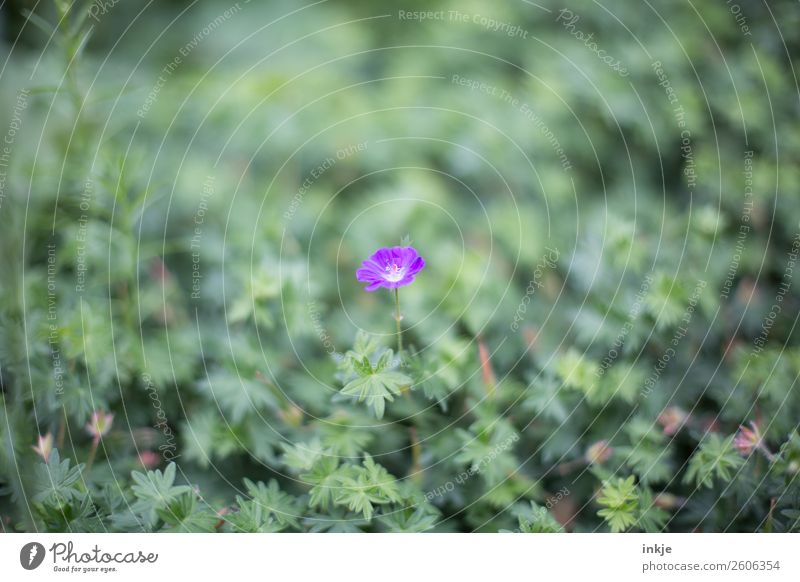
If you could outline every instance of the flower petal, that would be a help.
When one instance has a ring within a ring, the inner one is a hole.
[[[370,293],[381,287],[393,289],[407,285],[414,281],[414,276],[425,267],[425,262],[414,247],[408,246],[397,246],[393,247],[384,247],[377,250],[367,259],[362,262],[362,266],[356,272],[356,279],[369,285],[364,289]]]
[[[369,260],[373,261],[375,263],[382,268],[392,260],[392,249],[386,248],[381,248],[372,255],[371,255]]]
[[[425,262],[423,258],[418,255],[415,260],[411,264],[408,270],[408,274],[414,275],[420,271],[425,267]]]

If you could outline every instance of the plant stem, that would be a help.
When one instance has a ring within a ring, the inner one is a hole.
[[[3,449],[0,449],[0,462],[7,467],[11,467],[20,460],[17,451],[19,447],[19,441],[24,441],[27,436],[23,427],[22,420],[26,418],[21,397],[14,397],[9,405],[6,392],[0,392],[0,401],[10,412],[8,419],[9,426],[8,439],[3,439]],[[10,487],[13,493],[12,499],[16,499],[17,508],[19,519],[24,522],[26,531],[36,531],[36,524],[28,501],[27,492],[30,487],[21,471],[9,471]],[[26,435],[18,437],[13,435]]]
[[[66,410],[62,404],[62,410],[64,413],[64,417],[59,423],[59,427],[56,444],[56,448],[60,450],[63,448],[68,420]]]
[[[402,341],[401,318],[400,304],[399,299],[399,288],[394,288],[395,303],[396,313],[395,315],[397,330],[398,356],[400,356],[402,352],[403,348]]]
[[[422,480],[421,447],[418,437],[416,426],[410,426],[409,430],[411,445],[412,466],[410,472],[411,478],[414,483],[420,484]]]
[[[91,448],[87,460],[84,471],[85,478],[89,476],[96,454],[99,443],[99,439],[93,439]]]
[[[759,443],[758,448],[767,459],[771,463],[775,461],[775,456],[763,443]]]
[[[578,469],[586,466],[587,464],[586,460],[582,458],[574,459],[574,460],[563,463],[557,466],[560,475],[565,475],[569,474]]]
[[[773,515],[776,504],[776,500],[773,496],[770,500],[770,504],[765,531],[770,534],[773,530]]]

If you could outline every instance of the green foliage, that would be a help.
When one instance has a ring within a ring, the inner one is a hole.
[[[685,483],[692,483],[698,487],[713,487],[715,478],[724,482],[730,481],[735,471],[742,465],[743,461],[733,448],[733,436],[725,438],[718,434],[712,433],[702,440],[699,446],[690,459],[688,469],[684,478]]]
[[[668,512],[658,506],[651,490],[643,486],[639,488],[639,503],[640,511],[637,520],[637,526],[642,530],[650,533],[663,531],[666,524],[670,516]]]
[[[163,523],[165,531],[180,533],[206,533],[214,531],[219,520],[218,516],[212,511],[207,508],[200,508],[194,494],[186,493],[175,498],[164,507],[156,510],[157,515]]]
[[[261,482],[256,484],[246,478],[244,482],[248,493],[253,503],[260,506],[264,517],[274,522],[282,529],[299,527],[298,518],[302,512],[299,502],[295,497],[281,491],[277,481],[271,479],[268,486]]]
[[[351,350],[345,357],[343,368],[355,377],[346,382],[340,393],[357,397],[358,402],[366,402],[367,406],[373,409],[375,416],[379,419],[383,417],[387,400],[391,402],[406,389],[410,388],[412,381],[408,376],[393,369],[397,364],[393,363],[393,351],[387,348],[379,356],[374,366],[370,362],[368,355],[360,355]]]
[[[620,532],[633,529],[649,532],[658,532],[663,530],[669,518],[669,514],[657,504],[653,492],[646,486],[641,484],[635,485],[635,476],[631,475],[627,478],[608,479],[603,482],[602,488],[597,498],[597,503],[603,507],[597,514],[606,521],[612,532]]]
[[[67,459],[61,460],[58,450],[54,450],[49,456],[47,464],[41,463],[37,464],[36,470],[33,500],[37,502],[58,504],[71,501],[74,497],[81,498],[82,494],[76,485],[81,477],[82,465],[71,467],[71,461]]]
[[[350,511],[361,513],[366,520],[370,520],[374,511],[374,506],[401,501],[395,478],[388,473],[384,468],[376,464],[368,455],[361,466],[351,465],[339,472],[338,480],[340,485],[338,493],[335,497],[334,502],[340,505],[346,505]]]
[[[387,527],[389,531],[400,533],[418,533],[432,530],[436,525],[440,518],[440,513],[434,508],[429,505],[421,505],[416,508],[409,507],[389,514],[381,518],[382,523]]]
[[[681,281],[664,273],[659,273],[654,277],[654,281],[645,300],[645,304],[648,312],[657,323],[658,327],[670,327],[678,323],[685,311],[688,299],[688,294],[684,288],[685,284]]]
[[[159,470],[142,473],[135,471],[130,474],[133,482],[131,488],[136,500],[130,507],[130,512],[150,528],[155,528],[159,517],[163,519],[164,515],[177,516],[173,522],[175,524],[179,522],[181,518],[185,519],[194,507],[186,500],[181,501],[182,497],[190,492],[191,488],[185,485],[175,485],[176,473],[176,465],[171,462],[163,472]],[[179,510],[177,514],[172,513]]]
[[[338,461],[332,457],[325,457],[315,464],[311,472],[303,474],[302,478],[312,486],[310,492],[310,505],[321,510],[327,510],[333,502],[335,495],[341,484],[340,475],[337,471],[339,467]]]
[[[519,525],[517,530],[521,533],[562,533],[564,529],[546,508],[538,505],[534,502],[530,502],[530,507],[519,513],[518,520]]]
[[[587,397],[593,397],[596,391],[598,373],[598,369],[597,365],[590,361],[588,357],[575,349],[570,349],[558,359],[556,370],[558,374],[562,379],[565,386],[579,390],[584,393]]]
[[[176,464],[169,464],[163,473],[161,470],[149,471],[145,474],[136,471],[132,472],[131,476],[135,484],[130,487],[137,499],[145,504],[160,505],[168,504],[184,493],[188,492],[190,488],[184,485],[174,485],[176,474]]]
[[[671,458],[666,436],[656,426],[647,423],[640,419],[633,419],[625,428],[631,444],[620,451],[625,455],[626,463],[636,474],[640,482],[649,484],[667,481],[674,473],[674,467]]]
[[[597,501],[604,508],[598,511],[598,515],[604,518],[612,532],[621,532],[636,523],[639,506],[639,499],[636,488],[634,475],[626,479],[618,478],[613,481],[605,481]]]

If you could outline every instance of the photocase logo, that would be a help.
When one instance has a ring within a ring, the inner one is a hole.
[[[20,552],[20,562],[23,568],[27,570],[33,570],[40,566],[45,557],[45,549],[43,545],[37,542],[30,542],[23,546]]]

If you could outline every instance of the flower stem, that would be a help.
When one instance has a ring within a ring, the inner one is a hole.
[[[399,294],[399,289],[395,287],[394,291],[395,301],[395,308],[396,312],[395,315],[397,330],[398,356],[400,358],[403,348],[402,339],[401,318],[402,318],[400,309]]]
[[[584,467],[588,464],[586,460],[582,458],[571,460],[557,466],[560,475],[567,475],[571,473],[580,468]]]
[[[409,427],[409,431],[411,446],[412,465],[410,471],[410,475],[413,482],[417,484],[420,484],[422,480],[421,447],[418,436],[417,428],[414,426]]]
[[[61,449],[63,448],[65,438],[68,419],[66,412],[66,408],[62,407],[64,414],[64,418],[60,421],[59,426],[56,444],[56,448]]]
[[[775,456],[766,446],[762,441],[757,447],[767,459],[771,463],[775,461]]]
[[[84,473],[87,478],[91,470],[96,455],[99,443],[99,439],[93,439],[91,448],[87,460],[84,470]]]

